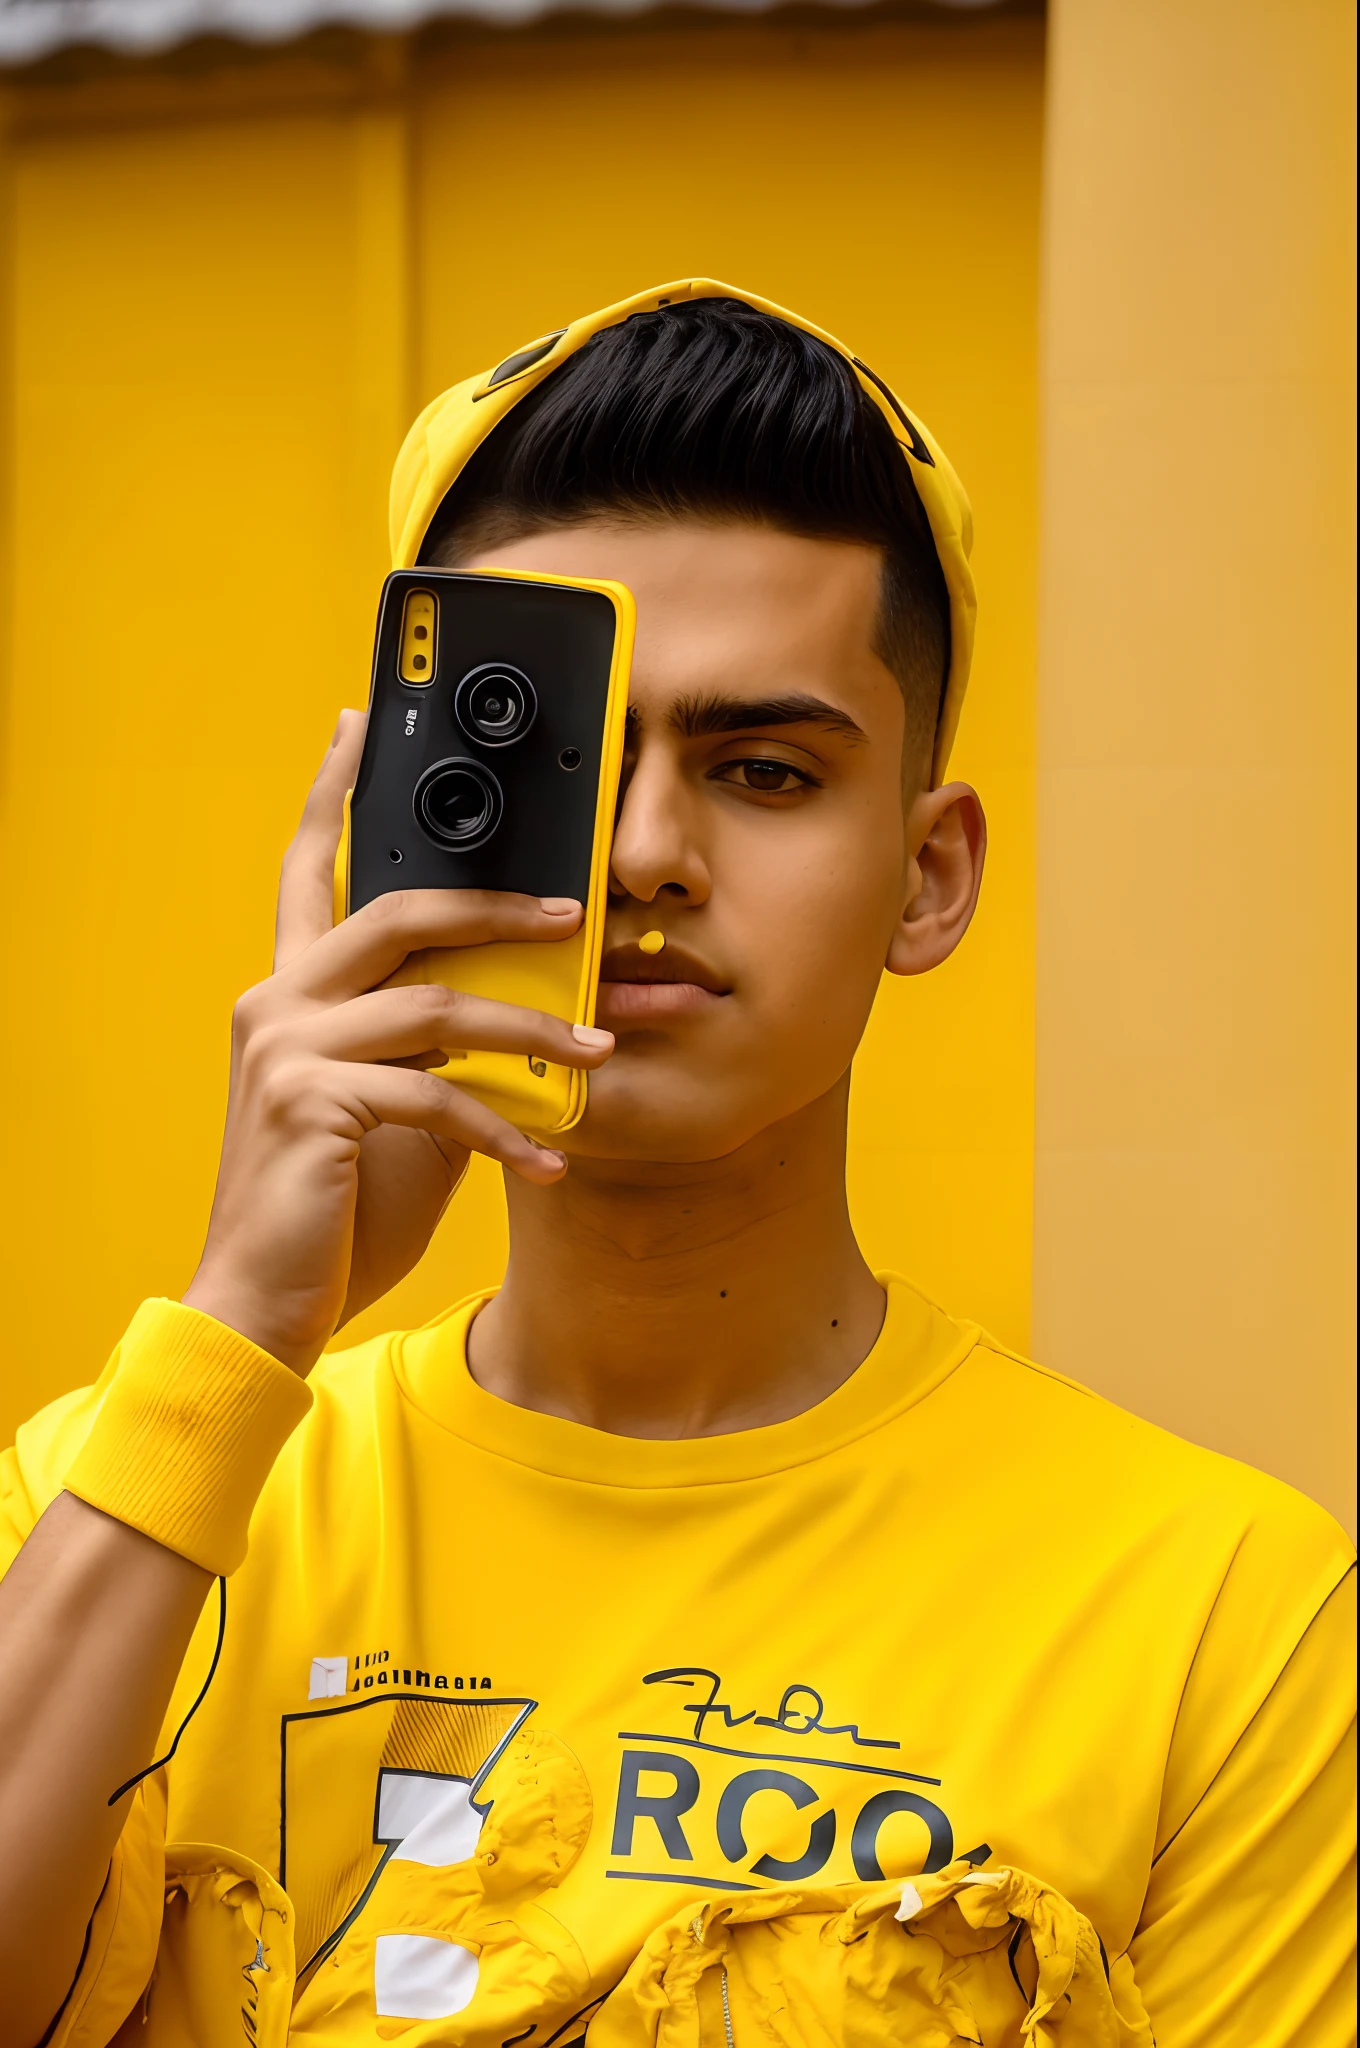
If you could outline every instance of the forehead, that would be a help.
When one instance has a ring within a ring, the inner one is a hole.
[[[679,699],[708,693],[752,697],[809,691],[847,710],[867,730],[882,716],[901,718],[897,684],[872,648],[882,566],[879,551],[864,545],[789,535],[760,526],[659,519],[646,525],[594,522],[551,530],[492,548],[460,566],[505,568],[617,580],[633,591],[639,616],[630,697],[645,722],[660,718]]]

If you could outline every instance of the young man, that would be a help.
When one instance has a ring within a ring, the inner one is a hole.
[[[639,628],[597,1030],[388,980],[413,949],[566,935],[580,906],[452,892],[395,894],[331,929],[331,869],[363,720],[344,714],[282,875],[275,974],[238,1005],[226,1139],[204,1257],[183,1304],[145,1304],[98,1384],[44,1412],[6,1456],[0,1618],[0,2047],[254,2043],[637,2043],[1092,2043],[1337,2048],[1347,2039],[1351,1551],[1328,1517],[1280,1484],[1151,1429],[866,1269],[847,1221],[843,1153],[850,1064],[881,974],[928,971],[961,940],[977,897],[985,834],[977,795],[942,776],[968,659],[967,508],[938,448],[862,366],[802,322],[720,287],[687,283],[584,320],[435,403],[407,441],[393,488],[397,560],[614,577],[634,590]],[[417,1331],[321,1357],[333,1332],[417,1259],[473,1148],[506,1165],[512,1247],[504,1285]],[[506,1048],[590,1069],[588,1115],[556,1150],[539,1147],[428,1070],[461,1046]],[[903,1179],[904,1213],[932,1195]]]

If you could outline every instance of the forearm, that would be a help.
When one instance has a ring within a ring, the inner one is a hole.
[[[27,1498],[52,1502],[13,1557],[0,1592],[0,2048],[28,2048],[41,2039],[79,1967],[85,1933],[133,1797],[109,1798],[153,1760],[154,1746],[196,1621],[214,1576],[233,1573],[245,1556],[250,1515],[280,1448],[312,1399],[298,1377],[235,1330],[191,1308],[154,1300],[143,1305],[119,1344],[114,1369],[100,1381],[91,1422],[77,1449],[69,1439],[24,1483]]]
[[[0,2048],[34,2048],[60,2005],[78,1967],[84,1936],[128,1809],[128,1796],[110,1807],[110,1795],[149,1761],[180,1665],[211,1580],[210,1572],[70,1494],[62,1493],[41,1518],[0,1585],[0,1980],[7,1988],[0,2012]]]

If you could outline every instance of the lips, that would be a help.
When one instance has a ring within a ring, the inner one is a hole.
[[[645,956],[634,943],[611,947],[603,958],[596,1010],[596,1021],[607,1029],[632,1022],[668,1020],[710,1009],[730,991],[713,970],[688,951],[669,942],[661,954]]]

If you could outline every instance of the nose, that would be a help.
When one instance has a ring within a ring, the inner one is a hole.
[[[663,741],[643,739],[628,776],[615,829],[610,872],[610,894],[617,900],[625,896],[649,904],[659,897],[672,897],[692,907],[705,902],[711,893],[711,875],[699,837],[695,802],[681,771]]]

